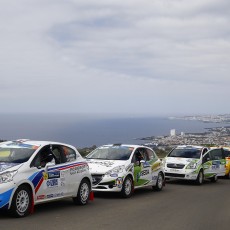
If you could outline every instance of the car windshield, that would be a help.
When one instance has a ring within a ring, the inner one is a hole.
[[[17,163],[23,163],[29,160],[29,159],[35,151],[37,149],[33,147],[35,146],[29,145],[11,144],[1,145],[0,147],[0,162]]]
[[[199,149],[191,149],[186,148],[182,149],[176,149],[172,150],[172,152],[167,156],[170,157],[175,157],[188,158],[192,158],[199,159],[201,155],[201,150]]]
[[[128,160],[130,157],[133,150],[133,148],[125,146],[105,146],[96,149],[86,156],[87,159],[96,159],[113,160]]]

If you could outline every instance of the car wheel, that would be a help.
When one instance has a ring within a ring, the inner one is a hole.
[[[218,176],[216,175],[212,177],[211,180],[213,182],[217,182],[218,178]]]
[[[153,186],[153,189],[157,191],[161,191],[163,188],[164,182],[164,178],[162,173],[160,172],[158,175],[157,181],[155,186]]]
[[[229,173],[226,175],[225,176],[226,179],[230,179],[230,170]]]
[[[131,197],[131,196],[133,192],[133,187],[134,189],[133,185],[133,181],[131,177],[129,176],[127,176],[124,181],[123,184],[121,192],[121,196],[124,198],[128,198]]]
[[[11,214],[16,217],[24,217],[30,214],[31,207],[32,203],[32,193],[28,186],[22,185],[16,191],[13,197],[11,206],[10,211]]]
[[[78,191],[77,197],[74,197],[73,200],[74,203],[80,205],[84,205],[88,203],[90,192],[90,184],[88,180],[84,179],[83,179],[80,184]]]
[[[196,181],[195,181],[197,185],[202,185],[204,181],[204,175],[202,170],[200,170],[198,175]]]

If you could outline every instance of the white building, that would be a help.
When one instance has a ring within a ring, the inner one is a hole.
[[[170,136],[176,136],[176,130],[175,129],[171,129],[170,132]]]

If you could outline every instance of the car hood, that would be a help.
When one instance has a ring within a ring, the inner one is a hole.
[[[90,172],[93,174],[103,174],[114,168],[118,166],[125,166],[127,163],[127,161],[117,160],[111,160],[91,159],[87,159],[87,164],[88,162]]]
[[[16,170],[23,164],[13,163],[0,162],[0,173],[2,173],[6,171],[11,171]]]
[[[165,160],[166,163],[181,164],[187,165],[191,162],[195,162],[199,161],[199,159],[189,158],[172,157],[171,157],[166,157]]]

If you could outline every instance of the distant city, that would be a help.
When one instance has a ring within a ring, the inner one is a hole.
[[[195,120],[204,122],[209,123],[230,123],[230,114],[223,114],[221,115],[205,115],[191,116],[175,117],[169,117],[169,119],[173,119],[186,120]]]
[[[171,129],[168,136],[155,136],[140,138],[141,141],[146,141],[145,145],[149,145],[149,146],[164,150],[165,149],[178,145],[205,145],[216,146],[214,145],[229,146],[230,144],[230,125],[229,126],[222,126],[211,128],[206,128],[206,131],[202,133],[183,133],[185,132],[177,133],[175,129]],[[230,114],[225,114],[223,115],[215,115],[195,116],[173,117],[168,118],[170,119],[196,120],[202,122],[213,123],[217,123],[221,124],[222,123],[226,124],[230,123]]]

